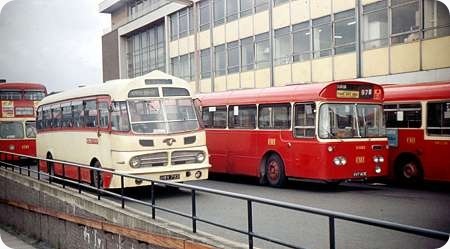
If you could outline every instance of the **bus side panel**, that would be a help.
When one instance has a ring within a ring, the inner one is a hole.
[[[419,160],[422,167],[428,165],[424,161],[424,152],[423,129],[403,129],[399,128],[398,131],[397,146],[389,146],[389,172],[391,178],[395,178],[396,168],[397,167],[396,162],[400,162],[399,157],[406,154],[412,155]],[[428,170],[424,169],[425,171],[425,175],[428,175]]]
[[[34,139],[27,139],[17,140],[13,139],[15,140],[0,140],[0,150],[2,151],[6,151],[14,153],[27,155],[30,156],[36,156],[36,143]]]
[[[324,179],[326,176],[326,164],[324,155],[322,155],[323,150],[322,145],[318,143],[316,139],[299,139],[293,141],[291,149],[293,156],[293,162],[291,166],[287,167],[286,171],[288,176],[299,178],[317,178]]]
[[[233,130],[229,132],[227,137],[228,143],[229,159],[228,168],[228,173],[233,174],[239,174],[253,176],[259,176],[259,166],[260,158],[256,155],[258,144],[258,134],[253,130]]]
[[[422,160],[422,165],[424,169],[424,180],[446,181],[450,181],[450,141],[434,140],[424,140],[423,144],[424,144]]]
[[[225,130],[206,129],[206,140],[208,151],[210,155],[210,162],[211,166],[210,171],[214,173],[227,173],[228,155],[227,146],[229,137],[228,139],[227,131]]]

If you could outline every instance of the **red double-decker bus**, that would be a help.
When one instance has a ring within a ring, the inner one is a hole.
[[[47,93],[44,85],[36,83],[0,83],[0,107],[1,111],[0,116],[0,151],[12,152],[19,154],[34,156],[36,155],[36,129],[35,116],[37,104]],[[7,156],[3,154],[0,159],[3,160],[17,160],[21,158],[14,156]]]
[[[375,177],[387,176],[388,171],[386,159],[388,150],[382,107],[383,97],[383,90],[381,86],[371,83],[356,81],[345,81],[326,84],[304,84],[262,89],[239,90],[199,95],[207,138],[207,144],[210,154],[211,172],[255,176],[263,183],[267,183],[272,186],[282,186],[288,178],[313,179],[335,184],[345,180],[365,179]]]
[[[389,155],[389,162],[391,170],[390,175],[399,181],[406,184],[416,184],[426,180],[450,182],[450,82],[432,82],[430,83],[406,84],[393,84],[384,86],[385,94],[385,101],[384,108],[387,131],[390,146]]]

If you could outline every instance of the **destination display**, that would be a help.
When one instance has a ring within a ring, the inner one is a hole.
[[[336,97],[338,98],[359,99],[372,99],[374,93],[373,86],[369,85],[365,85],[345,84],[338,84],[337,86],[336,93]]]

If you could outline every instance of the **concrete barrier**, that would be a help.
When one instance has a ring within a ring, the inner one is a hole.
[[[54,248],[91,248],[95,249],[108,248],[178,248],[182,249],[195,248],[199,249],[216,248],[248,248],[248,245],[244,245],[202,232],[192,233],[190,228],[161,219],[152,220],[150,215],[131,208],[122,209],[120,204],[103,199],[99,202],[96,196],[88,193],[79,194],[77,190],[69,188],[64,189],[58,186],[51,185],[4,169],[0,169],[0,222],[13,226],[17,230],[34,238],[48,242]]]

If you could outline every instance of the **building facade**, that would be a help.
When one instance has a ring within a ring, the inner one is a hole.
[[[444,4],[436,0],[204,0],[193,2],[189,0],[106,0],[100,3],[100,12],[111,14],[112,31],[103,36],[103,71],[104,80],[133,77],[158,69],[187,80],[197,92],[210,92],[244,88],[258,88],[300,83],[323,82],[346,79],[365,79],[377,82],[412,82],[446,80],[450,79],[450,20],[449,11]]]

